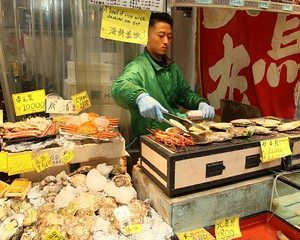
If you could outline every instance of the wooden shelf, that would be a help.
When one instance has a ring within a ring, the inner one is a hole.
[[[273,12],[280,12],[290,14],[300,14],[300,5],[298,5],[287,3],[283,3],[267,1],[251,0],[171,0],[171,7],[208,7],[229,8],[243,10],[255,10]]]

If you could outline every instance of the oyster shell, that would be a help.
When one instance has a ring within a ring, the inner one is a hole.
[[[213,123],[210,125],[210,129],[211,128],[219,130],[223,130],[225,131],[229,129],[234,127],[232,123],[222,122],[218,123]]]
[[[149,214],[150,208],[150,201],[148,200],[143,201],[136,199],[132,199],[128,205],[131,215],[131,223],[135,223],[137,224],[142,223],[144,222],[144,218]]]
[[[23,233],[21,237],[21,240],[40,240],[40,238],[36,227],[29,227],[25,228]]]
[[[86,175],[82,174],[77,174],[73,175],[70,179],[70,181],[71,185],[75,187],[75,188],[79,186],[80,186],[84,187],[85,185],[86,179]]]
[[[89,190],[93,192],[95,192],[102,191],[107,182],[107,179],[102,175],[100,173],[97,169],[93,169],[87,174],[86,181],[86,185]]]
[[[111,172],[115,175],[124,174],[127,172],[126,166],[118,165],[114,165],[113,168],[113,172]]]
[[[278,126],[278,125],[282,123],[280,120],[265,118],[255,118],[257,119],[252,119],[252,121],[258,125],[260,125],[267,128],[274,128]]]
[[[26,209],[24,221],[23,224],[25,227],[29,226],[37,222],[37,211],[35,209],[31,207],[31,209],[30,207],[27,211]]]
[[[280,132],[293,130],[299,127],[300,127],[300,121],[293,121],[291,122],[285,123],[278,125],[277,130],[277,131],[281,131]]]
[[[112,179],[117,187],[126,186],[124,187],[131,186],[131,179],[130,175],[126,173],[127,174],[121,174],[114,177],[112,178],[114,179]]]
[[[75,193],[75,189],[73,187],[69,186],[63,188],[57,195],[54,200],[55,207],[53,208],[57,209],[67,207],[72,200],[76,197]]]
[[[108,177],[110,173],[111,171],[112,173],[113,167],[114,166],[107,166],[106,163],[101,163],[103,164],[98,164],[96,168],[97,168],[97,169],[103,176]]]
[[[228,129],[226,132],[230,134],[234,137],[248,137],[252,135],[253,134],[253,130],[252,132],[251,130],[244,127],[235,127]]]
[[[211,142],[222,142],[227,140],[231,140],[233,137],[233,135],[229,133],[225,132],[214,132],[208,136],[208,140]]]
[[[255,134],[258,134],[267,135],[272,133],[270,129],[266,127],[260,126],[249,126],[248,125],[247,130],[249,130]]]
[[[104,220],[113,221],[114,217],[114,209],[118,207],[117,203],[115,198],[110,196],[106,196],[98,200],[97,203],[98,213]]]
[[[249,119],[235,119],[229,122],[231,123],[235,126],[245,127],[251,125],[253,125],[253,122]]]
[[[99,197],[92,193],[86,192],[82,192],[81,194],[70,202],[70,204],[74,204],[78,206],[78,209],[90,209],[93,211],[99,210],[96,208],[98,207],[97,204],[99,200]]]
[[[50,202],[46,203],[39,208],[38,209],[38,219],[40,219],[44,217],[44,215],[47,215],[49,211],[50,212],[54,210],[54,204],[52,203],[48,203]]]

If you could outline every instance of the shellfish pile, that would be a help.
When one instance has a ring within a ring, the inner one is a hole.
[[[172,230],[150,206],[149,200],[142,201],[137,199],[137,194],[131,183],[131,178],[127,173],[120,171],[114,171],[113,166],[108,166],[105,164],[100,164],[95,168],[85,168],[76,172],[69,176],[64,171],[56,176],[48,176],[42,181],[35,184],[28,193],[24,201],[13,199],[0,198],[0,239],[5,240],[15,239],[30,240],[48,239],[49,235],[55,233],[60,235],[64,239],[74,240],[109,239],[154,239],[170,239],[172,235]],[[125,227],[130,225],[139,225],[142,230],[134,233],[128,232]],[[125,219],[123,212],[120,216],[120,211],[129,213]]]

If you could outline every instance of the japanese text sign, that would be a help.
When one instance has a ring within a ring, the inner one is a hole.
[[[150,19],[150,12],[141,10],[121,8],[108,6],[104,6],[101,26],[100,37],[119,41],[135,43],[140,44],[147,44],[149,17]]]
[[[239,222],[239,217],[235,216],[226,218],[220,219],[218,219],[215,224],[215,235],[217,240],[222,240],[233,239],[238,238],[242,236],[240,229]]]
[[[77,113],[75,106],[72,100],[56,99],[47,98],[46,101],[46,113],[61,114],[73,114]]]
[[[288,137],[284,137],[282,138],[272,139],[268,140],[264,140],[260,142],[262,155],[261,156],[261,160],[262,162],[266,162],[278,159],[292,154],[289,143],[289,141]]]
[[[91,103],[88,95],[86,91],[84,91],[82,92],[77,94],[72,96],[72,98],[71,96],[73,102],[75,106],[75,109],[79,112],[87,108],[91,107]]]
[[[51,160],[48,152],[46,152],[46,153],[37,157],[33,159],[33,165],[36,171],[39,172],[40,172],[52,166],[53,164]]]
[[[118,7],[133,8],[142,9],[154,11],[163,11],[163,5],[164,1],[162,0],[140,0],[136,1],[130,0],[121,0],[123,1],[117,0],[90,0],[90,3],[104,5],[108,5]]]
[[[7,152],[2,152],[1,150],[0,155],[0,172],[7,172],[7,168],[8,154]]]
[[[203,228],[198,228],[200,229],[196,229],[189,231],[185,232],[181,232],[176,234],[179,240],[213,240],[215,239],[208,231]]]
[[[142,230],[142,225],[140,224],[130,224],[126,226],[125,227],[125,233],[128,234],[133,234],[140,233]]]
[[[9,154],[7,163],[8,175],[11,175],[23,173],[29,171],[34,170],[32,160],[32,152],[30,151],[26,152]]]
[[[44,239],[45,240],[65,240],[66,238],[57,230],[53,228],[49,230],[46,235]]]
[[[45,111],[45,90],[43,89],[39,90],[28,92],[13,94],[12,95],[15,110],[16,116],[20,116]]]
[[[64,162],[66,164],[72,161],[74,157],[74,153],[73,152],[69,150],[69,151],[64,152],[63,156],[61,158],[62,162]]]

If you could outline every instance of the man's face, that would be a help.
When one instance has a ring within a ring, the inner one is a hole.
[[[156,58],[159,60],[164,56],[167,55],[168,49],[172,39],[172,30],[171,26],[167,23],[163,22],[156,22],[153,26],[149,28],[148,35],[148,39],[147,48],[150,53]]]

